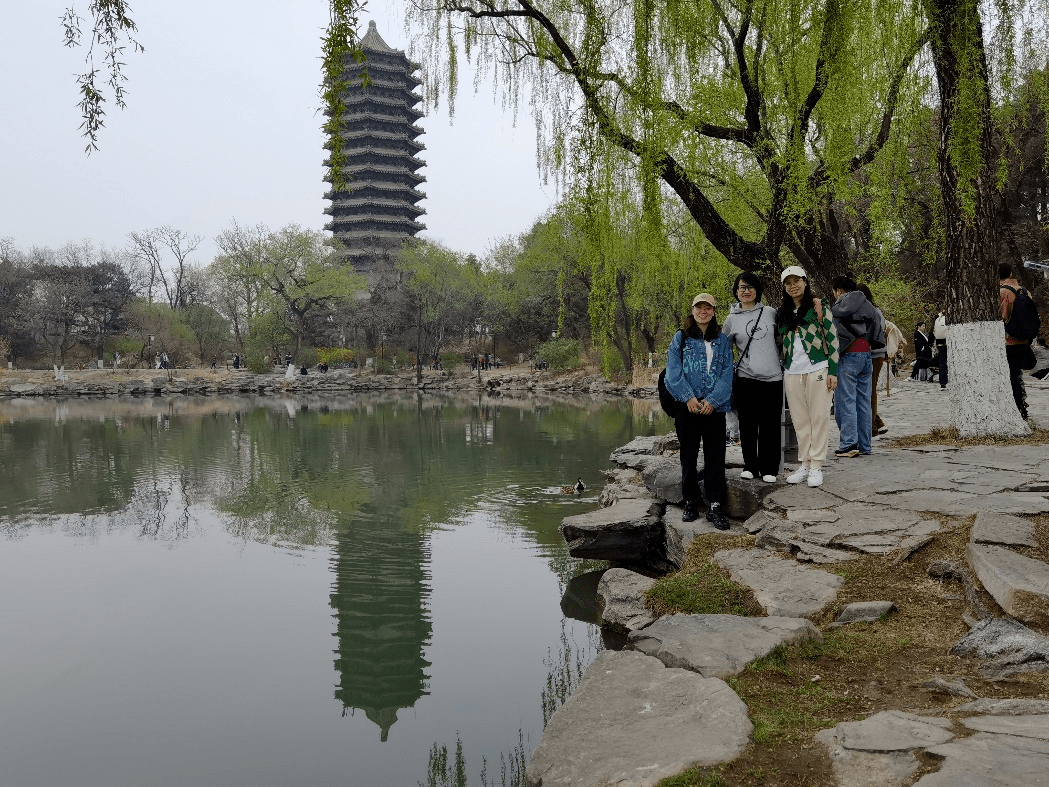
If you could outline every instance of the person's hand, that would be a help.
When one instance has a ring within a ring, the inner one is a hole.
[[[701,410],[701,406],[698,399],[696,397],[692,397],[687,401],[686,405],[689,412],[693,414],[698,414]]]
[[[828,375],[827,382],[827,386],[829,391],[834,391],[837,386],[837,377],[834,375]]]
[[[699,412],[704,415],[712,413],[714,409],[712,405],[704,399],[700,403],[700,408]]]

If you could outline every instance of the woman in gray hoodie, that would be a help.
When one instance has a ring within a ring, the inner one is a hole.
[[[781,456],[781,418],[783,395],[783,377],[776,334],[776,310],[761,303],[763,288],[758,276],[751,272],[742,272],[736,278],[732,289],[737,302],[733,304],[722,330],[734,344],[738,358],[733,386],[733,401],[739,418],[740,440],[744,463],[741,477],[748,480],[757,477],[768,483],[774,483],[778,474]]]

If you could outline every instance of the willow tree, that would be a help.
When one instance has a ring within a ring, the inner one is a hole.
[[[123,59],[128,48],[135,52],[146,51],[138,39],[138,28],[131,16],[131,8],[127,0],[88,0],[86,15],[82,17],[73,5],[68,6],[61,19],[66,47],[85,46],[85,71],[76,77],[82,121],[81,128],[87,141],[86,152],[97,150],[99,134],[104,125],[106,103],[111,99],[114,105],[122,109],[127,105]],[[345,100],[347,59],[363,62],[364,58],[357,33],[359,11],[366,0],[329,0],[329,23],[322,39],[322,93],[327,119],[323,128],[330,139],[336,139],[341,133],[347,107]],[[326,178],[337,190],[344,185],[347,159],[341,145],[333,145]]]
[[[835,0],[705,0],[620,0],[616,2],[535,0],[412,0],[411,15],[428,50],[419,53],[428,67],[427,97],[434,106],[446,95],[451,103],[458,85],[457,55],[460,49],[495,76],[509,105],[530,101],[538,133],[539,158],[545,169],[571,182],[609,183],[594,171],[625,171],[652,225],[658,232],[661,194],[674,194],[713,247],[738,268],[778,273],[785,250],[796,250],[824,282],[845,264],[820,225],[826,194],[845,190],[886,144],[899,103],[916,81],[912,62],[928,36],[919,19],[890,3]]]
[[[941,114],[937,160],[945,221],[948,328],[947,347],[952,383],[948,386],[954,423],[963,435],[1026,435],[1031,432],[1012,402],[1005,352],[1005,335],[998,308],[997,268],[1002,217],[1001,189],[1005,173],[999,170],[1005,160],[992,144],[993,125],[1001,118],[991,97],[996,86],[1003,98],[1009,95],[1018,59],[1039,32],[1036,25],[1017,31],[1028,3],[1004,0],[994,3],[993,12],[981,11],[981,0],[921,0],[932,27],[932,52],[940,98]],[[984,14],[995,19],[997,72],[992,74],[985,45]],[[1044,36],[1045,15],[1040,22]]]

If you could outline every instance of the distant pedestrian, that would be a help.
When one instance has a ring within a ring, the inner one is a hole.
[[[937,355],[939,382],[941,390],[947,388],[948,378],[948,371],[947,338],[946,305],[940,311],[934,322],[933,334]]]
[[[1022,374],[1024,369],[1033,369],[1036,365],[1036,359],[1032,351],[1030,339],[1017,338],[1007,332],[1005,338],[1007,359],[1009,370],[1011,387],[1015,403],[1024,421],[1029,419],[1026,390]],[[1004,323],[1008,323],[1011,317],[1018,297],[1030,297],[1013,276],[1011,268],[1008,264],[1001,264],[999,268],[999,288],[1001,308],[1001,316]]]
[[[213,358],[211,362],[211,369],[216,371],[217,367],[217,356],[213,356]]]
[[[917,324],[913,335],[915,354],[915,360],[910,377],[911,380],[923,381],[932,376],[927,369],[933,365],[932,350],[932,339],[928,333],[926,322],[922,321]]]
[[[761,303],[763,288],[759,277],[750,271],[737,275],[733,288],[737,303],[733,304],[722,330],[734,343],[738,355],[733,382],[733,401],[738,417],[738,434],[743,456],[744,469],[739,476],[745,479],[760,478],[767,483],[775,483],[781,460],[781,426],[783,395],[783,374],[776,334],[776,310]]]
[[[239,369],[241,364],[240,357],[238,353],[234,353],[233,360],[233,367],[235,370]]]
[[[837,387],[839,360],[837,335],[830,308],[814,297],[808,282],[806,272],[799,266],[790,266],[781,273],[784,296],[776,318],[784,359],[784,387],[793,425],[797,435],[799,468],[786,479],[788,483],[797,484],[807,481],[809,486],[818,487],[823,483],[822,464],[826,457],[832,394]]]
[[[169,369],[169,361],[168,356],[165,351],[161,356],[161,369]]]
[[[698,510],[705,494],[708,504],[707,520],[718,530],[727,530],[730,526],[724,514],[727,487],[725,478],[726,412],[730,409],[733,363],[731,340],[721,331],[716,318],[716,302],[712,295],[701,293],[694,298],[683,328],[676,332],[668,349],[665,380],[667,389],[679,404],[675,425],[680,447],[681,479],[684,510],[681,521],[690,522],[699,518]],[[701,490],[697,465],[701,443],[703,450],[703,482]]]

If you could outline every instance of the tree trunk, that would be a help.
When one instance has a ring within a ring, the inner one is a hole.
[[[1004,331],[998,306],[997,252],[1001,215],[992,162],[991,109],[986,58],[978,0],[924,0],[933,27],[932,50],[941,102],[938,166],[946,226],[947,345],[952,421],[962,435],[1027,435],[1031,432],[1013,403],[1005,354]]]

